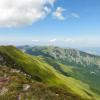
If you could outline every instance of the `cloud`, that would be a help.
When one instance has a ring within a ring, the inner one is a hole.
[[[50,42],[56,42],[58,40],[55,38],[53,39],[51,39]]]
[[[55,1],[56,0],[0,0],[0,27],[12,27],[21,26],[30,25],[35,22],[46,17],[46,15],[50,12],[51,8],[53,5]]]
[[[53,14],[52,14],[54,18],[58,19],[58,20],[63,20],[74,17],[74,18],[77,18],[77,19],[80,18],[80,15],[77,13],[76,12],[70,12],[68,11],[69,10],[62,7],[57,7],[56,11],[53,12]],[[63,12],[68,11],[65,15],[63,15]],[[69,12],[69,13],[68,13]]]
[[[76,41],[74,39],[68,38],[64,40],[66,43],[74,43]]]
[[[54,12],[53,13],[54,18],[56,18],[60,20],[65,20],[65,17],[63,16],[63,12],[67,10],[62,7],[57,7],[56,11]]]
[[[71,13],[71,16],[75,18],[80,18],[80,15],[77,13]]]
[[[33,42],[39,42],[39,40],[35,39],[33,40],[31,41]]]

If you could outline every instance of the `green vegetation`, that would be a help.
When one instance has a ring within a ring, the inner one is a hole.
[[[24,99],[31,100],[41,100],[39,99],[46,100],[51,100],[52,97],[52,100],[66,100],[64,99],[71,100],[80,100],[80,97],[76,95],[68,93],[68,92],[63,89],[57,87],[49,86],[43,83],[35,81],[36,80],[33,80],[25,74],[26,75],[18,70],[6,67],[7,66],[0,66],[0,100],[26,100]]]
[[[98,56],[93,55],[85,53],[86,52],[82,52],[78,50],[72,49],[66,49],[57,47],[53,47],[51,46],[49,47],[33,47],[33,48],[31,47],[25,50],[26,52],[26,53],[37,56],[42,56],[46,62],[52,66],[57,70],[62,73],[62,74],[66,76],[70,76],[82,81],[90,85],[91,87],[91,89],[96,90],[96,92],[100,93],[100,78],[99,80],[100,74],[100,57]]]
[[[89,85],[79,80],[76,80],[79,78],[72,76],[74,75],[73,66],[71,65],[73,67],[67,66],[59,61],[60,60],[56,59],[50,55],[49,56],[49,51],[45,56],[40,54],[37,56],[35,55],[33,56],[26,54],[12,46],[1,46],[0,49],[0,63],[3,67],[5,65],[9,67],[10,68],[14,68],[20,70],[22,72],[27,74],[31,78],[30,80],[39,82],[39,83],[47,85],[47,86],[51,88],[46,88],[45,92],[43,89],[41,92],[40,92],[36,90],[36,91],[40,93],[41,96],[46,97],[43,94],[50,93],[47,90],[49,89],[55,93],[57,89],[57,91],[63,91],[63,94],[62,93],[60,94],[59,92],[59,95],[63,95],[62,97],[56,100],[64,100],[63,98],[63,96],[68,96],[69,97],[68,100],[75,100],[76,97],[76,100],[83,100],[81,99],[88,100],[99,100],[100,96],[100,95],[94,92]],[[19,78],[17,83],[14,80],[11,84],[10,90],[12,87],[16,90],[17,89],[21,89],[21,85],[18,82],[20,82]],[[48,96],[47,99],[44,98],[43,100],[50,100],[50,96]],[[37,97],[36,100],[38,100],[38,97],[40,97],[36,94],[32,95]],[[25,80],[25,77],[22,79],[20,80]],[[68,94],[64,95],[65,93],[65,92]],[[11,94],[13,93],[9,94],[7,95],[13,95]],[[48,52],[46,51],[44,50],[44,52]],[[28,92],[28,93],[32,94],[29,92]],[[34,92],[33,90],[32,93]],[[66,72],[66,76],[65,74]],[[9,91],[8,93],[10,93]],[[51,96],[51,93],[50,94]],[[43,91],[43,93],[42,92]]]
[[[25,52],[34,56],[42,56],[47,63],[51,65],[51,66],[57,70],[62,74],[68,77],[73,77],[75,79],[80,80],[85,83],[89,85],[92,91],[99,95],[100,95],[100,78],[99,80],[100,76],[100,57],[98,56],[93,55],[85,53],[86,52],[82,52],[78,50],[72,49],[67,49],[56,47],[51,47],[53,46],[47,47],[48,46],[41,47],[35,46],[37,47],[29,47],[26,49],[24,49]],[[22,47],[21,49],[23,49]]]

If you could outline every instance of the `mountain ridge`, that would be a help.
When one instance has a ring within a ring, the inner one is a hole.
[[[5,65],[12,68],[15,68],[22,71],[31,76],[32,79],[37,81],[40,82],[47,84],[51,86],[57,87],[61,88],[65,90],[69,93],[71,94],[75,94],[77,96],[82,100],[83,99],[87,100],[91,100],[93,99],[97,100],[98,97],[99,99],[99,95],[93,92],[90,88],[88,84],[83,83],[79,80],[76,80],[74,77],[70,76],[68,77],[64,75],[57,70],[50,64],[46,61],[45,62],[44,57],[36,56],[32,56],[28,54],[24,53],[21,51],[12,46],[1,46],[0,49],[0,60],[1,58],[0,63],[1,65]],[[68,70],[72,70],[70,69],[68,68]]]
[[[34,47],[29,48],[26,50],[26,54],[27,53],[34,56],[42,56],[46,62],[47,62],[57,70],[63,74],[63,75],[68,76],[75,77],[73,78],[78,79],[88,84],[92,87],[96,87],[92,90],[97,91],[97,89],[100,94],[99,86],[100,82],[99,78],[100,76],[100,56],[98,56],[94,55],[79,51],[80,50],[72,49],[67,49],[51,46],[36,46]],[[70,70],[70,72],[67,71]]]

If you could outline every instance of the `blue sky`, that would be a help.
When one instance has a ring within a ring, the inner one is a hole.
[[[100,0],[55,0],[57,1],[53,2],[53,6],[50,4],[46,6],[50,6],[48,13],[42,18],[38,19],[34,19],[37,21],[32,21],[31,24],[27,25],[20,25],[17,21],[15,26],[11,25],[9,25],[12,20],[11,19],[11,18],[15,19],[12,17],[10,18],[9,23],[5,24],[5,23],[9,21],[4,19],[2,20],[4,21],[0,20],[1,25],[0,23],[0,43],[1,45],[5,44],[7,45],[11,44],[16,45],[28,44],[37,45],[50,45],[69,46],[73,46],[71,47],[78,46],[100,46],[100,4]],[[41,13],[40,11],[36,13]],[[20,20],[15,20],[18,21]],[[34,1],[36,0],[32,0]],[[21,19],[20,17],[19,19]],[[25,21],[24,23],[26,23]],[[9,26],[11,27],[8,27]]]

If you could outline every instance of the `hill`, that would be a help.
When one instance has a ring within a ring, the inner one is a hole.
[[[83,82],[89,85],[91,89],[92,90],[97,93],[100,94],[100,78],[99,80],[100,76],[100,57],[95,55],[90,54],[74,49],[69,49],[56,47],[50,46],[44,46],[40,47],[38,46],[34,46],[36,47],[31,47],[26,49],[22,48],[20,49],[24,49],[25,52],[31,55],[36,56],[42,56],[47,63],[51,65],[51,66],[57,70],[62,74],[66,76],[69,76],[82,81]]]
[[[24,99],[31,100],[41,100],[39,99],[46,100],[51,100],[52,97],[52,100],[60,100],[64,99],[73,100],[73,99],[75,100],[79,100],[79,97],[75,95],[71,94],[60,88],[55,87],[51,86],[49,86],[40,82],[38,82],[34,80],[31,79],[28,75],[24,73],[19,70],[18,70],[11,68],[10,68],[6,66],[0,66],[0,100],[26,100]]]
[[[96,93],[92,91],[89,85],[84,83],[79,80],[77,80],[71,76],[66,76],[61,73],[57,70],[50,64],[45,60],[45,57],[41,56],[32,56],[22,52],[22,51],[19,50],[12,46],[1,46],[0,49],[0,63],[2,66],[6,66],[10,68],[14,68],[21,71],[22,72],[28,75],[29,77],[30,75],[31,80],[36,80],[34,81],[40,82],[44,84],[50,86],[48,87],[53,87],[53,91],[57,90],[55,88],[59,89],[63,89],[62,90],[67,92],[66,96],[68,94],[69,94],[71,99],[72,100],[75,100],[75,98],[73,99],[73,96],[77,97],[76,98],[76,100],[83,100],[81,99],[88,100],[97,100],[99,98],[99,94]]]

